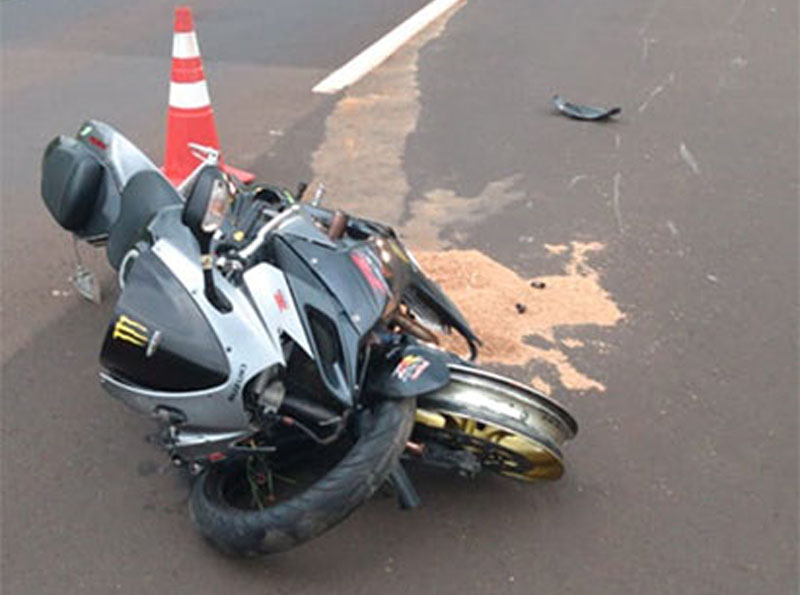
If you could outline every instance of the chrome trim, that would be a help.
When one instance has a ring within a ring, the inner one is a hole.
[[[556,413],[570,430],[570,440],[578,433],[578,424],[564,406],[555,399],[535,390],[530,386],[510,378],[473,366],[452,363],[447,366],[453,372],[479,377],[505,385],[510,388],[516,389],[516,396],[530,402],[536,407]]]
[[[230,432],[189,432],[178,429],[175,435],[171,437],[171,444],[166,444],[167,448],[175,449],[182,458],[190,461],[205,457],[212,453],[226,450],[253,433],[249,430]]]
[[[125,285],[125,275],[129,261],[134,260],[141,254],[138,249],[134,247],[129,250],[125,255],[122,260],[118,268],[118,272],[117,276],[120,289],[124,289]]]

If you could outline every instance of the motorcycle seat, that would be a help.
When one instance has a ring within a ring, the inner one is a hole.
[[[158,171],[144,170],[132,176],[122,191],[120,213],[110,230],[107,245],[107,257],[113,269],[117,270],[125,255],[143,235],[148,224],[154,215],[166,207],[183,204],[181,197],[171,184]]]

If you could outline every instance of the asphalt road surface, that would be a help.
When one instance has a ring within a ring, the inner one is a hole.
[[[334,178],[330,200],[366,210],[377,207],[370,193],[388,193],[389,219],[417,240],[479,250],[521,276],[558,275],[567,269],[559,248],[594,243],[581,267],[625,317],[610,325],[589,318],[544,346],[592,379],[589,389],[576,390],[562,368],[535,361],[506,369],[524,381],[538,375],[577,416],[582,433],[566,450],[569,472],[559,483],[529,486],[484,475],[471,482],[444,473],[414,472],[424,506],[402,514],[392,500],[376,498],[334,531],[300,549],[265,560],[243,561],[222,557],[195,534],[186,513],[187,485],[144,438],[150,425],[103,394],[97,382],[97,351],[117,290],[103,254],[82,248],[83,257],[100,275],[106,300],[98,308],[77,298],[68,281],[74,262],[70,240],[50,219],[38,195],[40,151],[54,134],[73,133],[87,116],[109,121],[157,159],[161,156],[171,41],[171,4],[149,0],[135,2],[2,2],[2,580],[3,594],[91,593],[659,593],[796,593],[798,588],[798,140],[797,3],[790,1],[562,2],[469,0],[349,91],[331,98],[310,93],[315,83],[424,4],[422,0],[195,1],[194,12],[222,141],[231,161],[291,187],[300,179]],[[548,102],[556,91],[572,101],[623,106],[620,120],[601,126],[554,116]]]

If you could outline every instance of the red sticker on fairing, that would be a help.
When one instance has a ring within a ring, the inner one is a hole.
[[[279,289],[274,295],[274,299],[279,311],[282,312],[288,309],[289,307],[282,293]]]
[[[389,292],[385,281],[379,272],[376,271],[366,255],[359,251],[354,251],[350,253],[351,259],[358,268],[371,287],[380,294],[385,295]]]
[[[92,136],[91,135],[88,139],[91,144],[104,151],[107,149],[107,145],[102,141],[96,137]]]

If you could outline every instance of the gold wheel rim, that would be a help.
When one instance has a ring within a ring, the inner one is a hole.
[[[560,457],[549,448],[537,440],[496,424],[461,414],[456,414],[439,410],[417,409],[416,424],[447,433],[464,442],[462,447],[476,455],[483,465],[504,476],[524,481],[532,481],[544,479],[551,480],[558,479],[563,473],[563,464]]]

